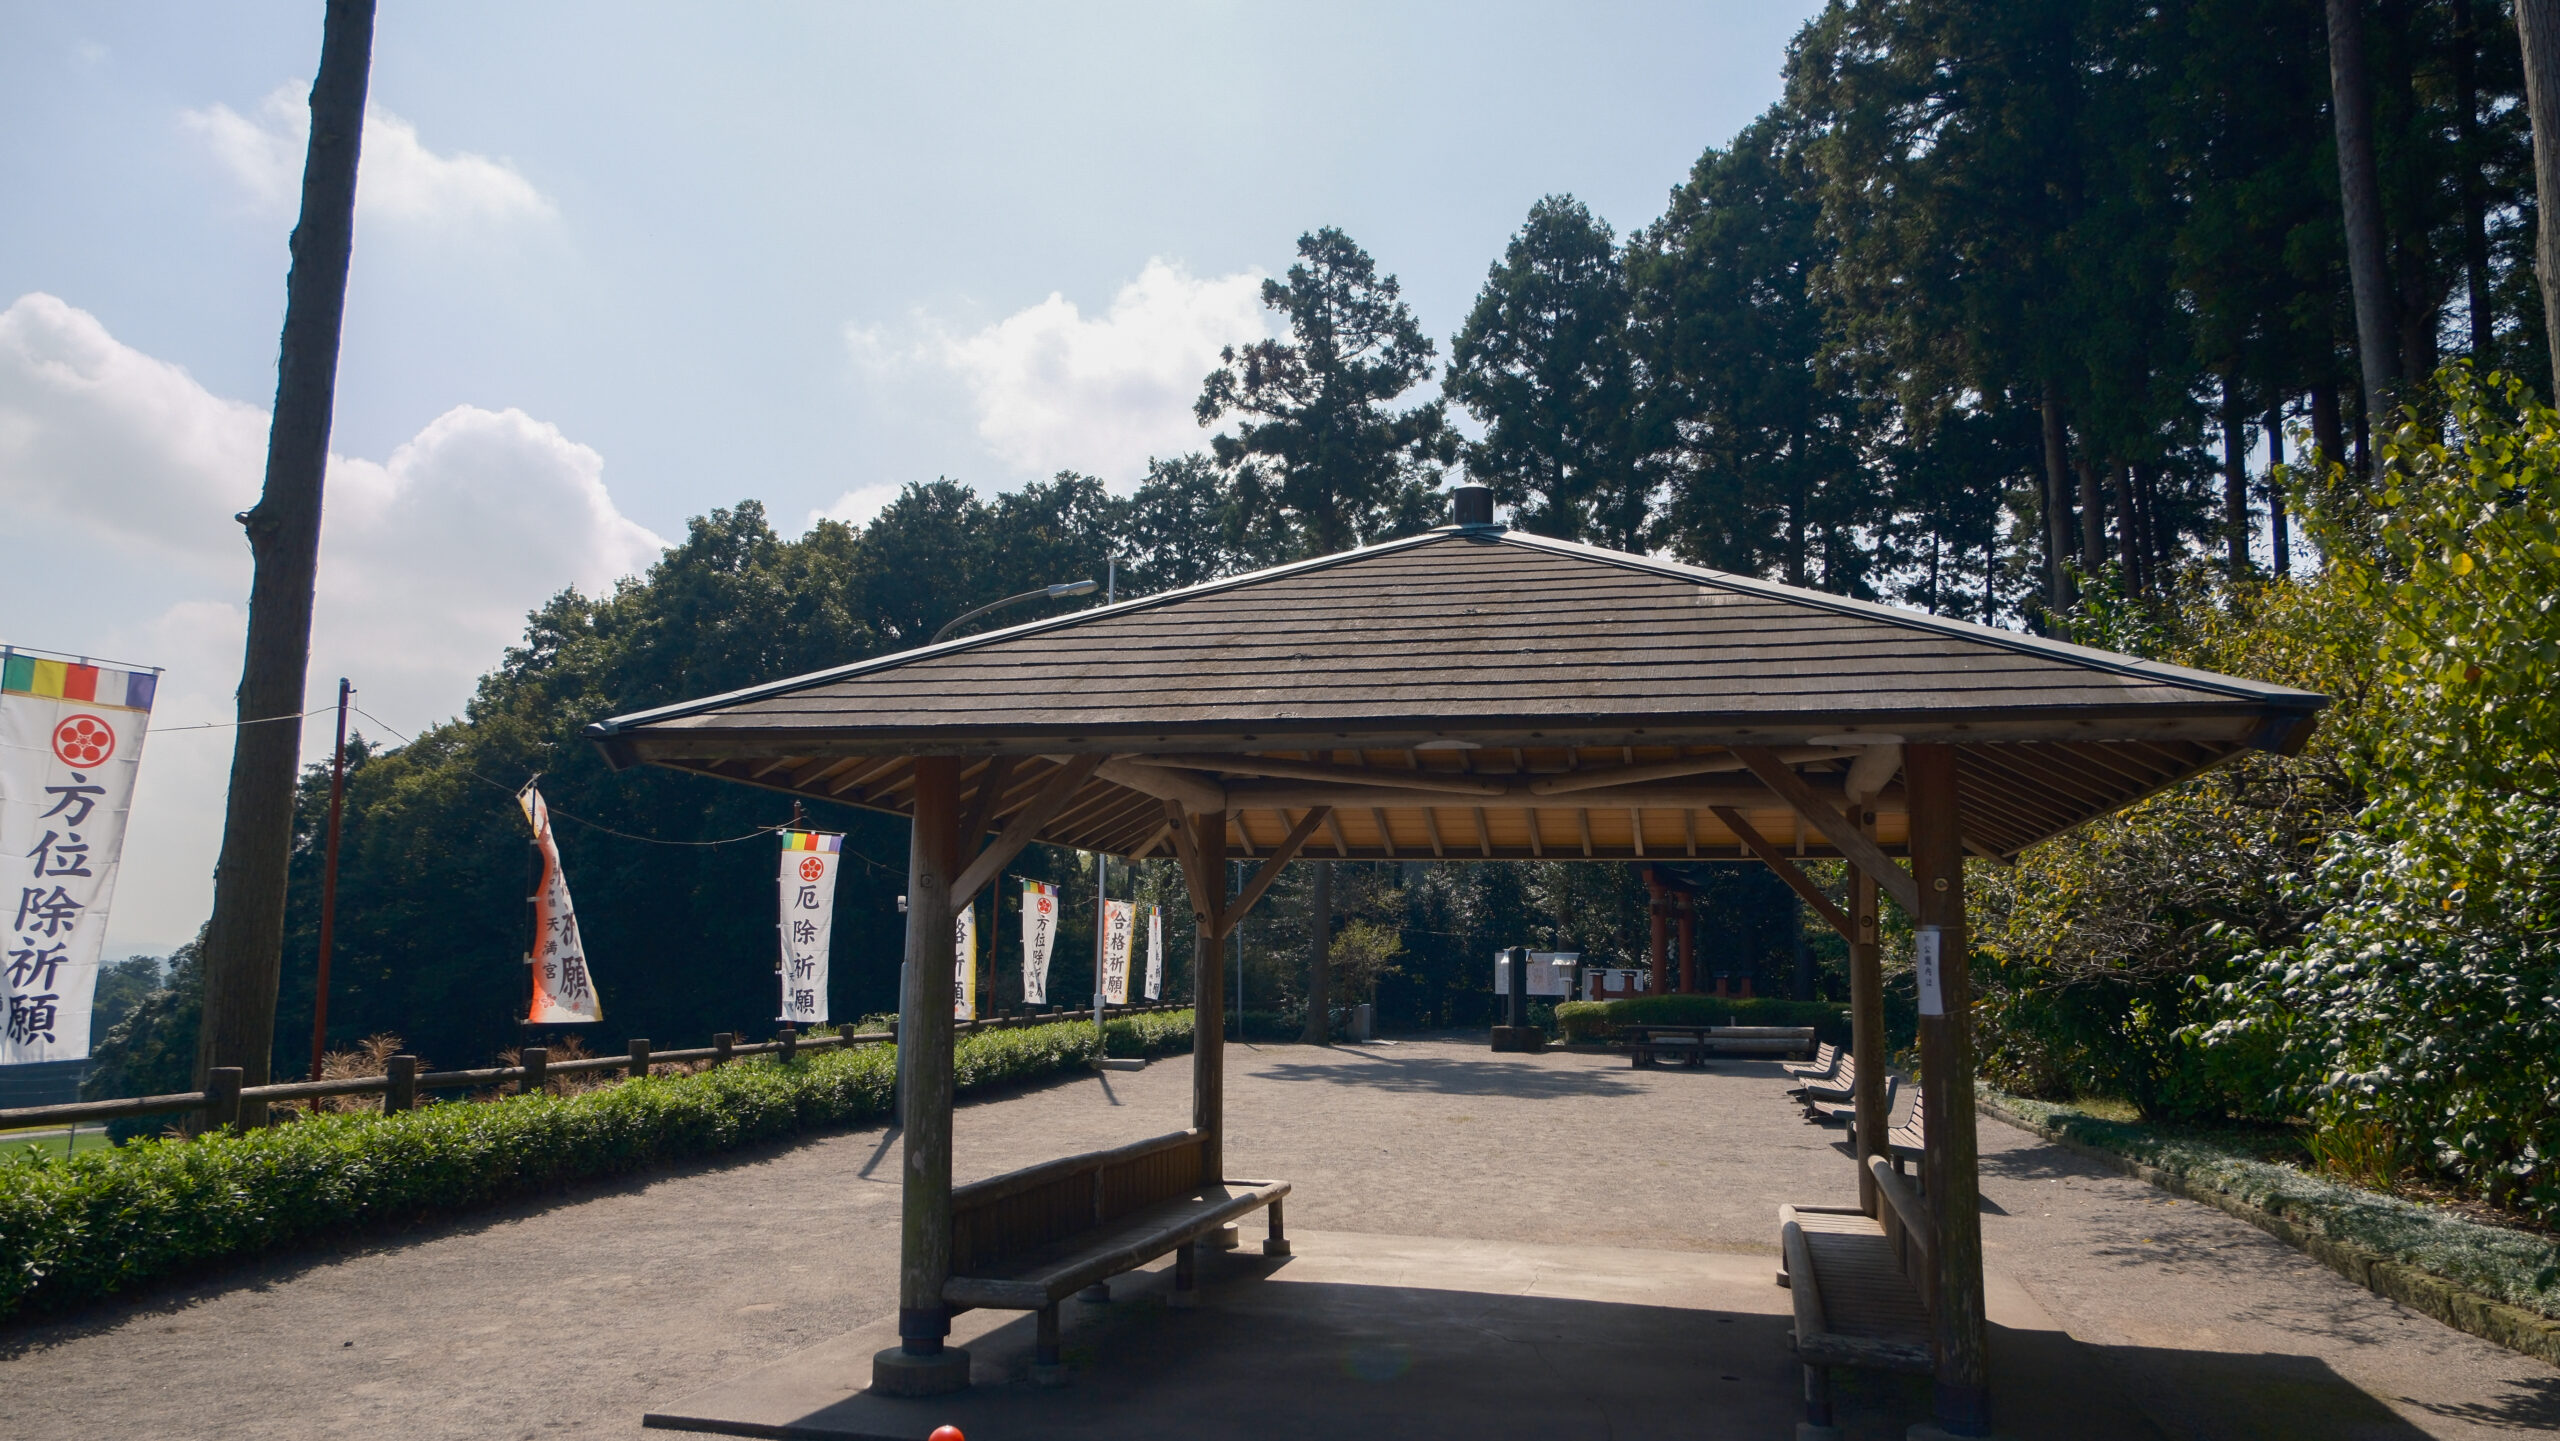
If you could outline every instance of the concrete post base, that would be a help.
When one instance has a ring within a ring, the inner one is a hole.
[[[1240,1243],[1239,1227],[1234,1223],[1229,1223],[1202,1237],[1199,1244],[1205,1248],[1226,1251],[1236,1250]]]
[[[915,1355],[901,1346],[879,1351],[874,1355],[871,1391],[886,1395],[912,1398],[945,1395],[969,1388],[971,1357],[966,1349],[948,1346],[934,1355]]]

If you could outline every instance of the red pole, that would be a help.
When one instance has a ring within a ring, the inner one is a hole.
[[[310,1079],[319,1080],[323,1062],[333,936],[345,765],[347,720],[351,691],[347,678],[340,681],[318,940]]]

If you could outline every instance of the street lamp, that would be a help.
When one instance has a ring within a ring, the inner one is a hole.
[[[1056,584],[1010,596],[969,611],[942,626],[927,644],[938,644],[957,628],[967,622],[1001,608],[1032,599],[1048,598],[1052,599],[1091,593],[1098,588],[1097,582],[1089,579]]]

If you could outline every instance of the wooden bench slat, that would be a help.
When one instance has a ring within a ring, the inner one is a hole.
[[[1880,1222],[1839,1211],[1781,1206],[1782,1242],[1796,1314],[1796,1342],[1800,1361],[1813,1366],[1841,1365],[1925,1375],[1934,1370],[1928,1317]]]
[[[943,1298],[954,1306],[1038,1310],[1097,1282],[1142,1265],[1288,1194],[1289,1182],[1229,1180],[1190,1196],[1148,1206],[1110,1223],[974,1275],[952,1276],[945,1284]]]

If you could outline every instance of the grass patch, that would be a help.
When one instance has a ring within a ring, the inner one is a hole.
[[[2324,1237],[2364,1248],[2466,1288],[2547,1317],[2560,1318],[2560,1243],[2536,1234],[2481,1223],[2440,1206],[2379,1193],[2287,1164],[2287,1157],[2309,1159],[2299,1139],[2267,1128],[2196,1130],[2159,1126],[2124,1117],[2094,1114],[2092,1106],[2031,1100],[1985,1089],[1985,1094],[2007,1110],[2078,1143],[2128,1158],[2230,1196]]]
[[[887,1114],[895,1075],[894,1047],[803,1053],[786,1066],[767,1055],[684,1076],[654,1077],[564,1096],[541,1094],[432,1105],[401,1114],[322,1114],[244,1134],[149,1140],[77,1154],[25,1152],[0,1161],[0,1317],[97,1300],[205,1264],[262,1254],[301,1240],[416,1222],[594,1177],[626,1173],[813,1131],[859,1124]],[[1089,1062],[1095,1042],[1090,1020],[962,1035],[955,1050],[955,1085],[964,1094],[1071,1071]],[[1109,1054],[1150,1057],[1189,1049],[1190,1015],[1178,1011],[1113,1019],[1104,1032]]]

